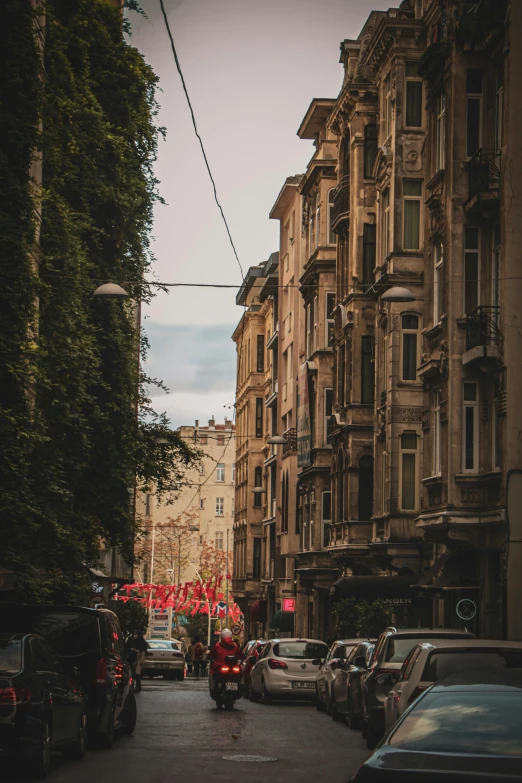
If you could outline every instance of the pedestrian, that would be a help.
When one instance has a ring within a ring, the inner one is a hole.
[[[205,649],[202,643],[197,638],[193,640],[193,659],[194,673],[196,680],[199,680],[204,651]]]
[[[204,648],[201,663],[201,669],[202,675],[206,677],[207,673],[208,657],[209,649],[206,644],[202,644],[203,648]]]
[[[141,691],[141,672],[146,652],[148,648],[147,642],[145,641],[143,631],[139,630],[134,632],[131,638],[127,644],[127,655],[135,682],[135,692],[138,693]]]
[[[188,648],[185,654],[185,659],[187,666],[187,677],[191,677],[192,673],[193,666],[191,650],[192,652],[192,643],[191,643]]]

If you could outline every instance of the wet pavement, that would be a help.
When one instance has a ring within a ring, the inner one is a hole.
[[[112,750],[91,750],[82,762],[63,761],[58,755],[53,761],[53,767],[48,779],[50,783],[200,783],[210,778],[214,781],[227,781],[248,778],[249,783],[275,782],[298,783],[344,783],[354,773],[368,754],[360,733],[352,731],[344,723],[336,723],[309,704],[288,702],[264,705],[240,699],[232,712],[217,711],[209,696],[207,682],[189,680],[179,683],[156,679],[144,681],[142,692],[138,696],[138,723],[133,737],[118,737]],[[264,756],[278,760],[270,762],[257,762],[224,760],[222,756],[246,756]]]

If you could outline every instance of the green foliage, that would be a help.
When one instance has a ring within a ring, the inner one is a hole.
[[[134,301],[149,301],[152,293],[140,283],[151,268],[150,239],[154,203],[159,199],[154,171],[158,138],[156,92],[158,79],[137,50],[124,41],[120,14],[105,0],[45,0],[44,61],[40,60],[36,19],[31,15],[29,3],[7,0],[0,11],[0,27],[7,39],[1,47],[0,190],[10,196],[2,199],[0,218],[0,505],[1,565],[16,568],[21,596],[30,600],[80,601],[88,582],[84,564],[96,561],[100,538],[119,549],[129,561],[133,558],[134,527],[132,490],[136,478],[142,489],[154,482],[160,494],[183,485],[185,468],[197,461],[197,455],[169,427],[166,417],[153,413],[147,391],[155,382],[140,371],[138,357],[146,356],[147,342],[139,330],[138,307],[119,301],[94,298],[92,294],[101,280],[122,280]],[[40,247],[35,243],[35,209],[39,207],[39,192],[27,176],[37,148],[43,153]],[[168,437],[168,445],[155,446],[157,436]],[[38,277],[32,270],[38,258]]]
[[[190,639],[197,638],[204,643],[206,643],[208,634],[208,615],[196,614],[197,615],[187,617],[187,622],[184,627]]]
[[[383,629],[389,625],[392,619],[392,611],[381,598],[371,602],[358,600],[353,597],[348,597],[338,601],[333,608],[334,626],[334,631],[336,638],[349,638],[353,637],[368,638],[376,637]]]
[[[131,598],[128,602],[116,601],[111,602],[110,607],[118,617],[125,641],[129,639],[133,632],[139,630],[145,631],[148,625],[149,618],[147,609],[137,600]]]

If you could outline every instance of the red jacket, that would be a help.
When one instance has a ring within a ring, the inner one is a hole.
[[[213,672],[220,666],[224,664],[226,656],[230,655],[234,655],[239,658],[241,658],[241,650],[233,641],[229,643],[225,641],[218,641],[209,652],[209,658],[211,661],[211,669]]]

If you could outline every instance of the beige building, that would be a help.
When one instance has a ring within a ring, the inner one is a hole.
[[[194,581],[197,577],[196,569],[200,570],[205,543],[211,547],[210,556],[215,558],[213,552],[226,553],[228,544],[230,567],[222,572],[224,577],[231,569],[233,546],[233,523],[234,517],[236,440],[235,425],[225,418],[225,423],[219,424],[213,419],[205,426],[201,426],[197,420],[194,425],[181,426],[177,430],[186,442],[204,453],[200,467],[189,470],[186,475],[187,484],[175,499],[165,498],[160,502],[154,493],[146,495],[138,494],[138,513],[147,532],[145,542],[145,555],[135,574],[139,581],[161,583]],[[226,564],[226,559],[217,555],[217,559]]]

